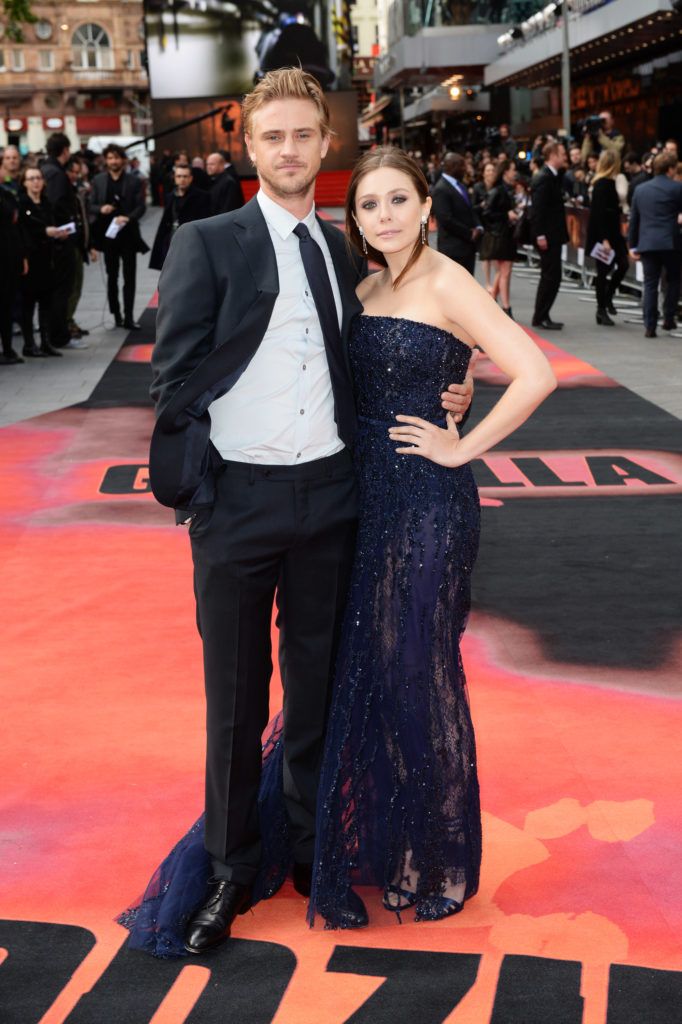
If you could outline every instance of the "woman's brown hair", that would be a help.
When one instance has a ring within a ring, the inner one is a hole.
[[[355,219],[355,199],[359,183],[364,176],[383,167],[394,169],[404,173],[412,182],[422,203],[428,198],[429,190],[427,181],[420,167],[413,158],[400,149],[390,146],[382,146],[363,155],[355,165],[349,183],[345,206],[347,236],[358,251],[363,255],[385,267],[387,263],[384,255],[367,243],[367,253],[364,252],[362,237]],[[424,247],[418,234],[414,247],[404,268],[393,283],[394,290],[419,258]],[[428,245],[428,230],[425,244]]]

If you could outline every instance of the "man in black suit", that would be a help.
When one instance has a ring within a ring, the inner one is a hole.
[[[210,187],[211,207],[212,215],[229,212],[241,208],[244,204],[244,198],[240,180],[232,164],[226,160],[222,153],[216,152],[209,155],[206,162],[206,167],[211,183]]]
[[[153,269],[161,270],[174,234],[181,225],[210,216],[211,212],[210,195],[193,184],[192,169],[188,165],[177,164],[174,169],[174,178],[175,186],[171,194],[166,197],[165,207],[152,248],[149,266]]]
[[[109,308],[114,317],[116,326],[134,330],[140,329],[134,319],[134,309],[136,278],[136,260],[138,252],[148,252],[148,247],[140,236],[139,221],[146,211],[141,180],[125,170],[126,152],[117,144],[109,144],[104,151],[107,170],[94,177],[90,206],[95,219],[94,239],[96,247],[103,251],[107,280]],[[123,265],[123,301],[124,315],[121,316],[118,285],[119,269]],[[111,238],[115,229],[113,223],[119,231]]]
[[[540,255],[540,278],[537,290],[532,325],[548,330],[561,329],[564,324],[550,320],[550,311],[559,289],[561,281],[561,251],[568,238],[561,178],[562,172],[566,166],[566,150],[560,142],[548,142],[543,149],[544,166],[534,177],[531,186],[532,201],[531,212],[531,234]]]
[[[663,330],[673,330],[676,326],[676,315],[680,292],[680,278],[682,255],[682,236],[680,232],[680,220],[682,216],[682,183],[675,180],[677,161],[676,154],[664,152],[656,157],[653,164],[654,178],[640,185],[634,193],[629,224],[628,243],[631,253],[636,259],[641,258],[644,274],[643,314],[646,338],[656,337],[658,310],[658,290],[662,269],[666,271]]]
[[[80,257],[77,231],[55,244],[54,276],[51,296],[49,322],[50,344],[56,348],[66,347],[72,341],[69,326],[69,302],[77,276],[77,261]],[[56,132],[49,137],[46,144],[47,158],[41,166],[45,184],[45,193],[53,209],[56,225],[61,226],[71,223],[77,224],[77,201],[71,181],[66,171],[66,166],[70,158],[70,140],[65,134]]]
[[[475,264],[476,246],[483,229],[466,186],[463,182],[466,165],[464,157],[455,153],[446,153],[442,163],[442,175],[432,190],[432,211],[438,225],[437,249],[464,267],[473,275]]]
[[[150,480],[158,501],[176,508],[178,521],[188,524],[193,556],[197,619],[203,642],[207,717],[205,845],[213,864],[207,899],[188,923],[185,940],[188,952],[202,952],[228,938],[234,918],[248,908],[261,854],[257,802],[261,763],[261,737],[268,719],[272,605],[277,595],[283,689],[283,791],[294,863],[294,887],[304,896],[310,895],[318,777],[332,672],[354,548],[357,500],[350,454],[356,423],[347,345],[352,317],[362,309],[354,291],[366,269],[360,258],[350,256],[343,234],[314,215],[314,181],[330,142],[329,110],[318,82],[299,68],[269,72],[243,102],[245,141],[259,175],[260,191],[243,209],[184,225],[176,231],[161,275],[152,392],[159,414],[150,450]],[[368,920],[361,900],[351,892],[345,910],[347,927]]]

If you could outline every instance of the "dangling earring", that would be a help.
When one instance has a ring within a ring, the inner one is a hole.
[[[425,217],[422,217],[421,222],[421,243],[423,246],[426,242],[426,227],[427,221]]]
[[[362,239],[362,244],[364,256],[368,254],[368,250],[364,230],[362,227],[359,227],[359,232]]]

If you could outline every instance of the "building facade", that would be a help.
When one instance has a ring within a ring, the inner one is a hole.
[[[148,107],[149,94],[144,59],[143,4],[137,0],[72,0],[66,3],[37,0],[32,6],[37,22],[23,26],[23,42],[17,43],[8,39],[0,22],[0,145],[17,144],[23,152],[42,150],[47,137],[54,131],[66,131],[74,147],[94,136],[132,135],[143,136],[151,131]]]

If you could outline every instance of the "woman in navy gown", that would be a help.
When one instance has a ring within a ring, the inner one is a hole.
[[[364,279],[357,291],[365,312],[355,320],[350,349],[360,427],[354,452],[360,492],[360,520],[353,574],[341,641],[319,790],[316,843],[309,920],[319,913],[331,928],[358,922],[356,884],[379,886],[386,911],[401,913],[413,907],[416,920],[434,920],[455,914],[477,890],[481,855],[481,826],[474,736],[459,645],[469,612],[471,576],[479,541],[479,501],[470,463],[517,428],[557,384],[545,357],[520,327],[512,322],[464,269],[426,244],[430,201],[427,183],[417,164],[399,149],[383,148],[366,154],[354,169],[347,200],[347,230],[352,243],[385,269]],[[131,943],[163,956],[182,952],[182,918],[201,900],[208,871],[200,820],[161,866],[141,905],[121,919],[133,928]],[[253,901],[274,894],[291,866],[281,792],[281,746],[275,726],[264,759],[259,812],[265,853]],[[439,398],[449,381],[464,381],[474,343],[480,345],[513,381],[500,400],[476,427],[460,439],[452,416],[444,418]]]

